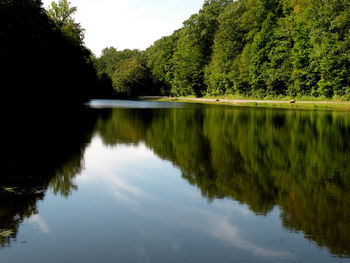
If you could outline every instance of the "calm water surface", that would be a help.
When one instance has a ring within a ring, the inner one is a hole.
[[[0,182],[0,263],[31,262],[199,262],[326,262],[350,262],[350,114],[341,112],[301,111],[170,103],[118,101],[92,101],[87,111],[70,117],[70,121],[62,120],[62,125],[57,126],[41,120],[26,128],[31,132],[11,132],[9,155],[5,161],[7,166]],[[20,116],[16,123],[26,118]]]

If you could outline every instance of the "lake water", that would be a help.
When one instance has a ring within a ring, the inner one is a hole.
[[[350,262],[350,113],[333,112],[263,109],[258,108],[172,103],[121,101],[92,101],[83,112],[68,115],[67,119],[53,116],[53,121],[29,118],[24,112],[11,125],[4,143],[8,153],[0,183],[0,263],[35,262],[65,263],[72,262],[225,262],[229,263],[250,262],[325,262]]]

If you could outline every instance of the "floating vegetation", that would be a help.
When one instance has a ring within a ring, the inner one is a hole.
[[[13,187],[3,187],[3,189],[5,192],[9,192],[14,193],[15,191]]]
[[[15,233],[13,232],[15,231],[6,229],[4,230],[0,230],[0,237],[7,238],[11,236],[11,235]]]
[[[41,187],[27,187],[29,188],[23,187],[18,187],[0,186],[0,194],[11,195],[42,195],[45,191],[46,190],[45,187],[39,186]]]

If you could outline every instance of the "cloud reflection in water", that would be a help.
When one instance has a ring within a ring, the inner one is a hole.
[[[254,217],[247,207],[230,200],[230,205],[226,205],[226,202],[214,202],[209,205],[203,197],[199,199],[200,193],[191,186],[187,184],[186,193],[178,191],[177,185],[167,184],[168,177],[163,176],[160,183],[157,173],[166,165],[166,169],[176,169],[168,162],[160,160],[152,151],[142,144],[135,146],[121,144],[115,147],[107,147],[103,145],[101,138],[95,136],[85,155],[86,170],[79,179],[79,183],[99,184],[103,183],[108,191],[121,203],[125,204],[130,211],[140,218],[147,218],[162,226],[173,227],[175,223],[177,228],[193,230],[207,236],[221,241],[259,257],[267,257],[282,258],[291,257],[290,253],[278,249],[261,247],[248,240],[244,239],[240,233],[239,227],[229,221],[228,213],[241,217],[250,218]],[[147,238],[156,236],[168,243],[174,250],[179,251],[182,243],[165,232],[139,228],[138,233]],[[167,187],[166,192],[173,196],[178,195],[186,196],[187,200],[175,200],[162,195],[150,187],[151,183],[157,184],[161,187]],[[200,202],[202,207],[193,206],[193,202]],[[182,182],[180,171],[176,171],[180,182]],[[215,209],[206,209],[207,205]]]

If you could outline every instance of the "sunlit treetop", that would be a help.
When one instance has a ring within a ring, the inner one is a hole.
[[[74,41],[80,44],[83,44],[84,37],[84,33],[85,29],[82,28],[80,24],[75,22],[73,15],[77,12],[77,8],[71,6],[71,3],[66,0],[59,0],[58,4],[57,2],[52,2],[48,9],[47,14],[52,21],[57,25],[65,35],[69,37]]]

